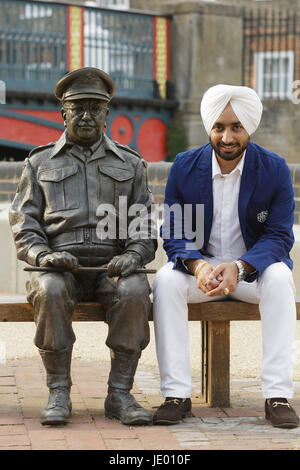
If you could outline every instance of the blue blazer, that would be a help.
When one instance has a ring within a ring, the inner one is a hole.
[[[289,254],[294,242],[293,230],[294,216],[294,193],[290,171],[284,159],[260,146],[250,142],[247,148],[241,180],[238,205],[239,220],[242,234],[247,251],[240,259],[245,261],[256,268],[256,272],[245,279],[250,283],[257,278],[267,266],[276,262],[283,261],[292,270],[293,264]],[[184,208],[182,212],[182,218],[180,222],[182,230],[182,236],[178,238],[178,217],[170,210],[170,226],[161,232],[164,239],[164,248],[170,261],[174,261],[174,268],[184,272],[188,272],[180,259],[199,259],[210,255],[207,250],[213,215],[212,168],[212,146],[208,144],[177,155],[169,173],[165,194],[165,211],[175,203],[180,204],[183,209],[184,204],[191,204],[191,221],[192,229],[196,231],[196,204],[204,204],[204,239],[201,247],[193,247],[190,239],[185,236],[183,216]],[[174,228],[177,224],[176,235]]]

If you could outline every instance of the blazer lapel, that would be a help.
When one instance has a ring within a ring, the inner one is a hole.
[[[210,144],[207,144],[203,149],[197,165],[199,172],[198,171],[197,181],[194,183],[199,187],[198,192],[197,203],[204,204],[204,244],[203,248],[205,252],[206,250],[211,230],[213,215],[213,203],[212,180],[212,148]]]
[[[256,151],[252,143],[250,142],[247,148],[243,170],[241,180],[239,196],[238,209],[240,225],[242,233],[246,246],[247,246],[246,239],[247,241],[246,228],[246,213],[248,204],[255,187],[257,178],[257,158]]]

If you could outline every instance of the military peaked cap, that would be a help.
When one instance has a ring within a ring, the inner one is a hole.
[[[97,98],[109,102],[115,94],[115,88],[114,83],[110,76],[103,71],[99,69],[91,67],[86,67],[71,71],[61,78],[57,83],[54,90],[55,95],[57,99],[63,102],[69,100],[73,100],[87,98]]]

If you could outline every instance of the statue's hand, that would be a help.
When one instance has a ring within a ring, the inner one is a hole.
[[[69,271],[77,271],[79,263],[77,258],[71,254],[65,251],[61,252],[55,252],[46,254],[39,259],[39,265],[42,267],[50,266],[48,267],[56,267],[68,270]]]
[[[142,266],[142,258],[138,253],[134,252],[128,252],[121,255],[115,256],[109,263],[107,267],[109,277],[120,276],[124,277],[128,276],[138,268]]]

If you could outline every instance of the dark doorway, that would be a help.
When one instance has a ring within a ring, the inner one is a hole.
[[[0,146],[0,161],[23,161],[28,155],[30,151],[30,149],[19,148],[1,145]]]

